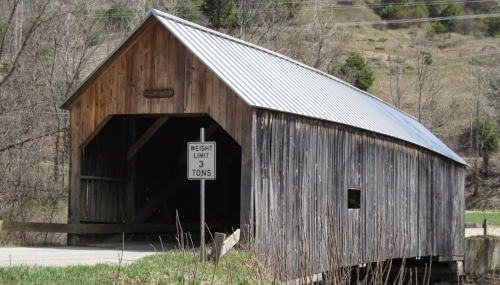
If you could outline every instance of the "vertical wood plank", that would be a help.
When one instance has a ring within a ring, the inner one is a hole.
[[[220,120],[219,108],[220,88],[220,80],[216,75],[212,73],[213,75],[212,79],[213,85],[212,97],[211,112],[212,118],[214,118],[218,123]]]
[[[236,117],[235,114],[235,107],[236,109],[235,102],[235,93],[228,87],[226,87],[226,95],[227,93],[226,100],[226,113],[225,111],[226,119],[226,126],[225,128],[228,133],[234,138],[235,138],[235,134],[234,129]]]
[[[159,25],[158,30],[161,35],[161,40],[162,38],[160,49],[161,61],[159,65],[157,65],[157,69],[159,72],[158,79],[159,77],[159,85],[163,88],[170,87],[168,79],[169,79],[169,56],[171,52],[170,47],[170,33],[163,26]],[[169,100],[174,100],[169,98],[167,99],[159,99],[158,113],[167,113],[167,108]],[[158,36],[157,39],[158,42]]]
[[[174,113],[174,102],[175,98],[181,91],[176,89],[175,76],[176,78],[176,58],[178,55],[177,46],[176,42],[178,41],[172,33],[169,33],[169,38],[168,69],[168,87],[174,88],[174,96],[167,100],[167,107],[166,109],[167,113]]]
[[[193,113],[195,109],[193,105],[192,86],[193,86],[193,56],[192,52],[187,49],[186,48],[185,65],[185,76],[184,74],[185,79],[184,82],[185,82],[184,86],[185,92],[184,103],[184,107],[183,112],[186,113]]]
[[[145,98],[143,95],[143,90],[150,87],[152,71],[150,66],[151,62],[151,45],[150,47],[151,39],[151,30],[147,31],[141,39],[142,43],[140,47],[140,52],[141,52],[140,56],[141,60],[140,65],[140,73],[141,77],[138,91],[139,105],[137,109],[137,113],[148,113],[149,103],[150,99]]]
[[[212,106],[213,102],[212,103],[213,85],[213,78],[214,76],[212,71],[208,68],[206,68],[206,87],[205,106],[205,113],[206,113],[213,117],[213,110]]]
[[[238,97],[235,100],[236,110],[234,118],[235,122],[235,131],[234,138],[242,147],[242,134],[243,114],[243,107],[245,103]]]
[[[204,113],[206,112],[205,107],[206,90],[207,90],[206,84],[207,80],[206,75],[206,66],[202,62],[198,60],[199,61],[199,65],[198,76],[199,83],[198,88],[199,86],[198,96],[199,94],[198,101],[198,112],[200,113]]]
[[[143,89],[150,88],[156,88],[156,75],[158,68],[156,64],[157,61],[156,56],[156,30],[154,26],[150,29],[149,36],[150,34],[147,50],[147,58],[145,58],[145,61],[148,61],[148,67],[145,67],[145,70],[147,70],[147,81],[146,79],[147,85]],[[146,99],[147,107],[147,113],[154,113],[155,106],[159,99]]]
[[[127,69],[126,71],[127,65],[127,61],[124,55],[119,59],[118,78],[118,88],[116,96],[117,96],[117,114],[124,114],[125,112],[125,105],[127,93]]]
[[[219,116],[218,114],[219,119],[219,123],[225,130],[227,127],[226,121],[227,111],[227,104],[226,100],[227,92],[227,87],[223,82],[219,80]]]
[[[243,111],[242,132],[246,135],[242,139],[243,142],[242,147],[241,181],[240,212],[240,227],[242,230],[243,237],[247,239],[249,238],[249,227],[254,224],[254,219],[253,215],[254,211],[254,197],[253,192],[254,188],[253,161],[253,147],[255,144],[255,132],[253,116],[253,112],[250,107],[246,106]]]
[[[179,40],[175,40],[175,75],[174,82],[175,86],[174,88],[175,92],[174,99],[174,105],[173,112],[179,114],[184,112],[184,99],[186,95],[185,92],[185,81],[186,75],[185,77],[186,57],[186,49]]]
[[[200,86],[199,72],[200,66],[200,62],[198,58],[194,55],[192,54],[193,61],[192,70],[192,78],[191,105],[190,112],[193,113],[201,113],[200,109],[199,108]]]

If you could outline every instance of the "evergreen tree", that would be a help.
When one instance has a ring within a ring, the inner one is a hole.
[[[221,28],[235,28],[238,24],[234,11],[234,4],[233,0],[205,0],[201,6],[201,11],[203,14],[209,21],[211,25],[215,30],[219,30]]]
[[[340,72],[344,78],[355,86],[365,91],[372,86],[375,80],[374,72],[364,59],[360,54],[356,52],[352,52],[350,56],[346,60],[345,64],[340,68]]]

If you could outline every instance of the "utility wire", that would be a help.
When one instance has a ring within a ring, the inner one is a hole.
[[[496,13],[494,14],[489,14],[467,15],[456,16],[440,17],[423,18],[409,19],[391,20],[371,21],[349,22],[339,23],[335,23],[335,27],[348,26],[374,25],[384,25],[396,23],[413,23],[432,22],[450,20],[478,19],[479,18],[491,18],[500,17],[500,13]]]

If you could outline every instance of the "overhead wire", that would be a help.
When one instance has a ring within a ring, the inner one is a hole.
[[[335,27],[346,26],[351,26],[374,25],[383,25],[401,23],[412,23],[433,22],[451,20],[477,19],[482,18],[489,18],[500,17],[500,13],[496,13],[492,14],[488,14],[466,15],[454,16],[440,17],[418,18],[411,19],[389,20],[369,21],[349,22],[339,23],[335,23]]]

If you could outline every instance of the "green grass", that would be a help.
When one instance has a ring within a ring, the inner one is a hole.
[[[144,258],[128,266],[123,266],[99,264],[94,266],[71,266],[65,267],[15,266],[8,268],[0,268],[0,284],[69,284],[73,285],[84,284],[117,284],[143,284],[211,284],[213,279],[213,284],[272,284],[270,277],[262,274],[262,267],[245,251],[231,251],[222,258],[218,266],[211,262],[200,263],[198,253],[191,251],[169,251]]]
[[[482,224],[485,218],[488,220],[488,225],[491,225],[500,226],[500,212],[496,213],[488,212],[478,212],[476,213],[466,213],[466,215],[465,219],[466,223],[473,223]]]

